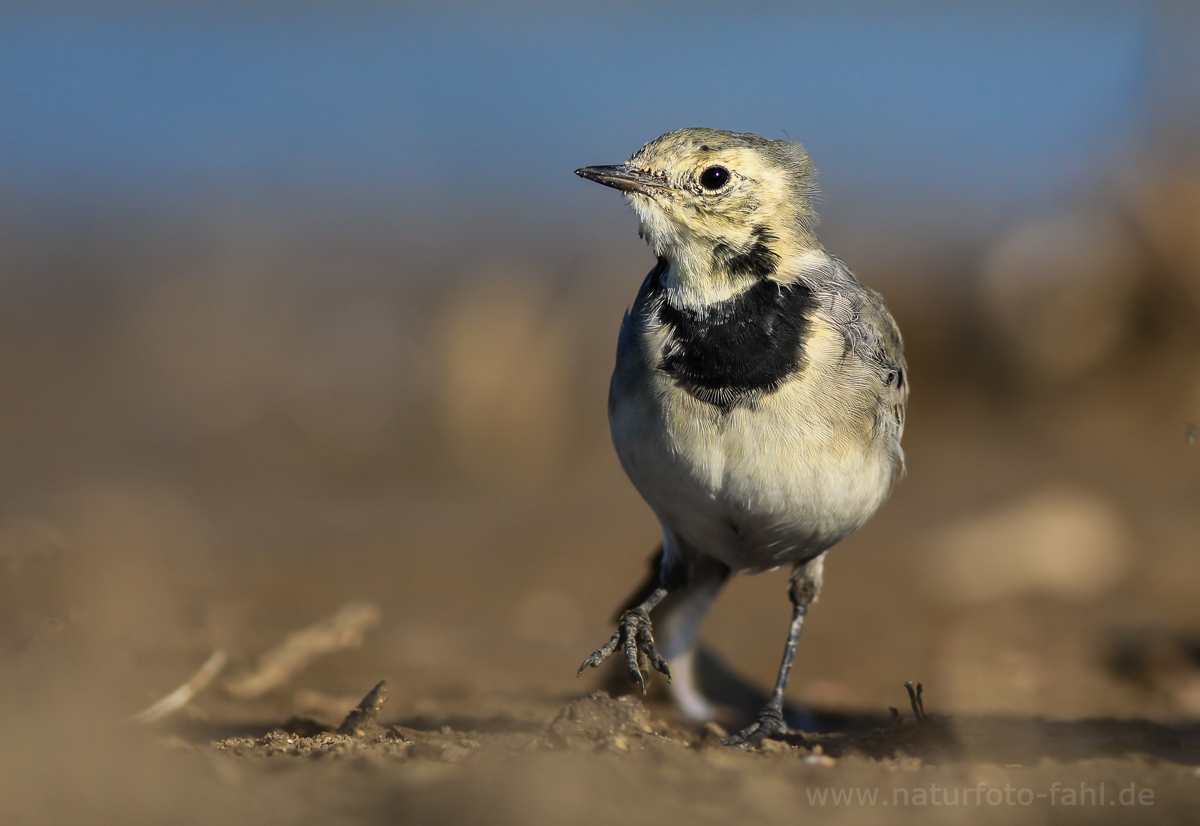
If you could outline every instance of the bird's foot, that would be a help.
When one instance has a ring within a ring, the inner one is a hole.
[[[665,660],[657,650],[654,643],[649,615],[643,608],[636,608],[625,612],[619,621],[617,630],[610,640],[588,657],[580,667],[578,673],[582,673],[588,667],[597,667],[618,649],[624,650],[630,680],[639,685],[643,693],[647,691],[639,660],[639,653],[644,654],[652,667],[663,674],[670,680],[671,672]]]
[[[725,739],[722,743],[727,746],[738,746],[751,747],[759,745],[763,740],[787,733],[789,729],[783,717],[782,709],[769,705],[760,712],[756,721],[741,731]]]

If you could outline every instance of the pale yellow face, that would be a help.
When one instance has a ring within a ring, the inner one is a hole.
[[[624,190],[640,219],[643,234],[657,253],[699,275],[720,264],[720,250],[745,251],[764,241],[780,259],[816,248],[812,202],[816,189],[814,171],[806,153],[798,144],[763,139],[757,136],[706,129],[686,129],[670,132],[641,148],[625,165],[631,173],[641,174],[654,185]],[[711,277],[719,279],[722,273],[712,272]]]

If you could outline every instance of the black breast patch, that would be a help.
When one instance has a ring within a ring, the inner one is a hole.
[[[811,290],[803,284],[782,285],[763,279],[735,297],[700,310],[678,309],[669,304],[660,279],[666,267],[659,265],[643,287],[646,309],[668,328],[669,340],[658,368],[672,378],[678,386],[697,399],[715,405],[725,413],[752,395],[775,392],[787,377],[801,370],[803,361],[803,348],[809,325],[809,316],[817,304]]]

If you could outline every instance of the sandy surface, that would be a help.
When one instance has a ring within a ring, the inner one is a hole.
[[[720,747],[718,730],[681,721],[654,678],[647,699],[592,694],[623,687],[601,672],[575,677],[579,662],[611,634],[611,614],[642,578],[657,524],[621,473],[607,439],[603,403],[615,326],[646,262],[639,247],[625,260],[542,261],[544,272],[574,272],[552,288],[514,275],[534,268],[492,265],[433,287],[374,274],[406,251],[383,247],[356,270],[338,258],[365,245],[343,239],[327,248],[208,257],[149,247],[136,255],[85,247],[90,280],[68,251],[8,254],[33,276],[2,282],[0,445],[0,805],[5,823],[390,823],[797,822],[805,820],[1187,821],[1200,795],[1200,618],[1194,587],[1200,579],[1200,447],[1185,440],[1186,426],[1200,419],[1200,345],[1193,316],[1137,316],[1142,332],[1072,378],[1033,379],[1005,359],[1004,341],[962,303],[966,280],[932,284],[901,273],[877,278],[907,335],[914,389],[906,442],[909,475],[874,520],[830,553],[823,596],[808,618],[789,692],[797,727],[785,740],[747,751]],[[712,657],[759,692],[774,678],[789,616],[785,571],[733,580],[702,631]],[[370,604],[379,613],[347,647],[334,646],[257,696],[243,690],[266,653],[349,604]],[[218,676],[182,709],[146,726],[129,720],[183,684],[218,650],[229,659]],[[382,679],[389,699],[361,736],[334,733],[345,715]],[[915,722],[903,683],[922,682],[929,720]]]
[[[42,625],[6,675],[2,792],[14,822],[499,822],[793,822],[804,819],[1046,821],[1187,820],[1200,788],[1200,725],[1195,721],[1187,591],[1162,586],[1153,566],[1091,600],[1025,592],[965,604],[936,597],[920,547],[938,540],[925,526],[1007,473],[1019,478],[1037,458],[1007,464],[973,428],[937,430],[941,448],[926,450],[917,424],[911,476],[879,519],[831,556],[828,587],[805,632],[790,702],[810,710],[809,729],[749,751],[722,747],[719,729],[687,723],[664,701],[657,678],[648,699],[588,692],[620,684],[606,674],[573,676],[580,660],[607,634],[610,613],[641,575],[654,526],[607,460],[565,492],[478,493],[445,497],[325,492],[320,498],[217,492],[207,499],[143,480],[78,492],[53,523],[110,550],[102,565],[64,546],[24,559],[27,592],[9,594],[12,614]],[[769,684],[786,624],[785,576],[779,573],[735,581],[705,630],[714,655],[757,687]],[[353,599],[376,605],[382,618],[355,647],[324,655],[260,698],[240,699],[231,687],[290,634],[328,617]],[[148,727],[121,722],[188,679],[217,647],[231,655],[224,673],[182,710]],[[345,715],[378,680],[387,680],[388,699],[376,721],[357,736],[333,733]],[[997,473],[943,489],[968,449],[995,459]],[[916,723],[902,683],[923,681],[930,718]],[[200,544],[167,565],[150,553],[174,538]],[[1167,494],[1139,490],[1141,477],[1124,499],[1161,504]],[[26,525],[27,543],[50,539]]]

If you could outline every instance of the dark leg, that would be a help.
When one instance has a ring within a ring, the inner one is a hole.
[[[671,673],[665,659],[658,651],[653,638],[649,613],[664,600],[670,592],[682,582],[679,569],[663,565],[660,569],[659,585],[637,605],[623,612],[618,621],[618,628],[611,639],[587,658],[580,667],[578,673],[582,673],[588,667],[597,667],[618,649],[624,649],[629,677],[631,681],[639,685],[645,694],[646,687],[639,663],[639,653],[644,654],[652,667],[671,679]]]
[[[789,594],[793,607],[792,618],[784,653],[774,690],[770,698],[754,723],[725,741],[725,745],[755,745],[764,739],[779,734],[786,733],[788,729],[783,717],[784,695],[792,668],[800,635],[809,606],[817,599],[822,583],[824,554],[794,569],[790,582]]]
[[[743,709],[744,714],[755,714],[765,701],[766,695],[738,678],[708,652],[697,647],[697,635],[701,624],[711,605],[732,573],[723,563],[709,557],[699,556],[692,560],[687,581],[672,590],[650,614],[655,645],[671,672],[671,680],[666,690],[684,716],[700,722],[715,719],[720,713],[713,703]],[[612,618],[618,623],[626,612],[638,607],[660,586],[663,550],[661,545],[651,554],[646,577]],[[622,661],[619,671],[611,668],[602,685],[614,693],[625,693],[628,677]],[[745,697],[737,694],[738,688],[745,688],[753,697]],[[699,668],[705,669],[703,692]],[[711,698],[706,693],[710,689],[715,692]]]

